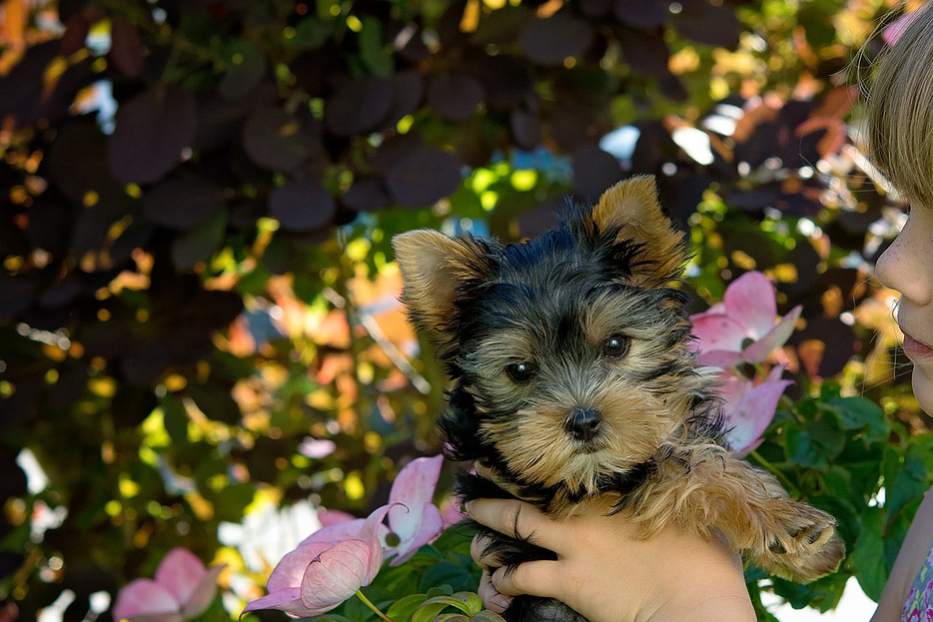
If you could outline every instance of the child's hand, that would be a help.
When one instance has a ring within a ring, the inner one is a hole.
[[[517,534],[557,554],[557,561],[536,561],[522,564],[511,574],[498,567],[497,560],[483,559],[480,554],[485,545],[478,535],[472,548],[474,560],[485,568],[480,593],[489,609],[502,613],[512,596],[523,594],[555,598],[570,606],[592,622],[672,622],[677,621],[754,622],[755,615],[746,589],[740,560],[723,542],[706,540],[673,527],[664,530],[649,540],[640,539],[634,526],[621,514],[607,516],[609,501],[595,502],[582,510],[581,514],[565,520],[552,519],[530,504],[515,500],[480,499],[469,503],[466,511],[479,523],[513,537]]]

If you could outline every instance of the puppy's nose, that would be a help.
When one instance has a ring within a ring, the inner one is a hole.
[[[601,415],[598,410],[590,408],[575,408],[571,413],[566,422],[566,427],[569,433],[576,439],[582,441],[590,441],[597,435],[601,422]]]

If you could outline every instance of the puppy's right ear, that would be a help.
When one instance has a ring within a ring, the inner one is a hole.
[[[424,330],[440,345],[445,346],[452,337],[451,332],[456,329],[456,298],[469,284],[477,282],[490,272],[493,262],[489,255],[489,247],[483,242],[470,237],[450,238],[434,230],[422,229],[397,235],[391,240],[401,272],[403,281],[402,302],[408,307],[412,320],[418,328]]]

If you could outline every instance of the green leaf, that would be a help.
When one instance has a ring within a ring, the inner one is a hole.
[[[887,578],[887,572],[884,560],[884,542],[882,528],[882,511],[878,508],[870,508],[868,512],[863,515],[862,526],[855,547],[850,556],[851,563],[855,568],[855,575],[861,587],[866,594],[875,601],[879,600]]]
[[[921,455],[911,447],[905,455],[902,467],[893,482],[886,482],[884,508],[889,522],[896,516],[899,511],[912,502],[922,497],[929,486],[927,476],[925,457]]]
[[[384,77],[391,75],[394,66],[392,57],[384,45],[382,39],[382,25],[376,17],[366,16],[362,21],[363,27],[359,34],[360,56],[371,73],[377,76]]]
[[[187,270],[193,268],[198,262],[208,260],[222,241],[226,230],[227,218],[227,210],[222,208],[216,211],[208,220],[191,230],[178,235],[173,241],[171,251],[173,264],[180,270]]]
[[[462,614],[442,614],[436,617],[434,622],[470,622],[470,618]]]
[[[170,395],[165,398],[162,403],[162,407],[164,418],[164,427],[174,443],[179,444],[187,444],[188,440],[187,435],[188,420],[189,420],[187,413],[180,399]]]
[[[889,430],[883,411],[878,405],[871,401],[860,397],[849,397],[845,398],[837,397],[828,401],[827,408],[837,419],[841,427],[846,430],[865,430],[866,439],[869,443],[882,442],[887,438]]]
[[[401,598],[394,602],[387,610],[386,615],[395,622],[407,622],[412,616],[415,610],[422,605],[427,598],[427,594],[413,594]]]
[[[411,622],[431,622],[448,606],[446,603],[430,602],[425,602],[420,608],[415,611],[411,618]]]
[[[266,63],[265,56],[251,42],[244,40],[235,40],[228,45],[224,51],[224,58],[225,74],[219,86],[219,91],[222,96],[228,99],[237,99],[244,96],[252,90],[262,79],[266,69]]]
[[[315,18],[308,17],[302,20],[295,27],[293,33],[289,32],[292,36],[286,38],[287,45],[295,49],[304,50],[312,50],[321,47],[332,34],[332,28],[330,24]]]
[[[472,622],[506,622],[504,618],[497,614],[488,610],[484,610],[472,617]]]
[[[786,433],[786,443],[785,450],[788,461],[806,467],[822,467],[827,465],[827,460],[822,451],[809,432],[800,429],[796,427],[788,426]]]

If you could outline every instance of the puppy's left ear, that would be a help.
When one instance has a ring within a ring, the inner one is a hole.
[[[632,262],[632,280],[637,284],[649,287],[658,286],[680,276],[687,257],[683,232],[677,230],[663,211],[659,202],[655,178],[645,175],[631,178],[618,183],[604,192],[592,213],[593,220],[600,231],[618,230],[618,241],[626,240],[636,243],[641,249]]]
[[[403,283],[402,302],[407,306],[413,323],[420,329],[426,331],[443,350],[455,342],[457,326],[457,300],[467,286],[480,280],[492,270],[492,261],[489,257],[489,243],[469,237],[450,238],[434,230],[422,229],[399,234],[391,240],[402,275]]]

